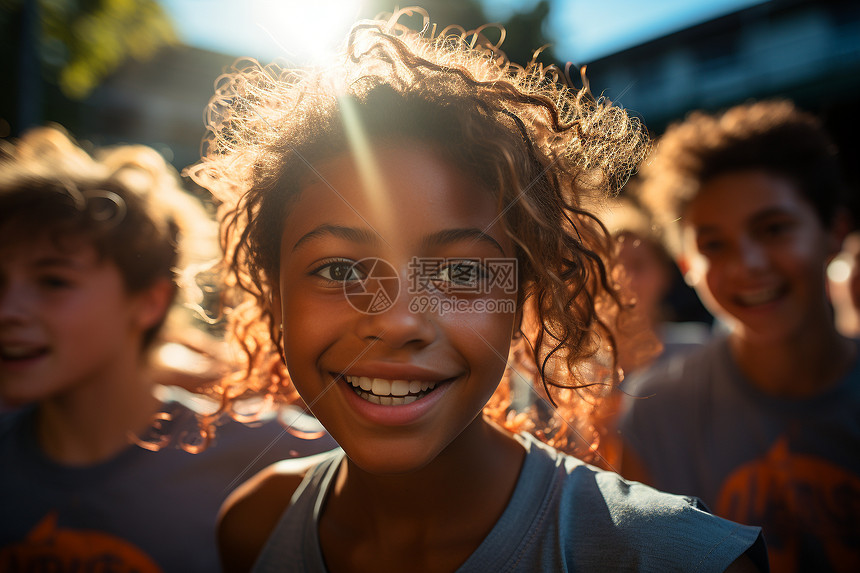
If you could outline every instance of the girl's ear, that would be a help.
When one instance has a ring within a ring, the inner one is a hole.
[[[274,289],[269,293],[270,305],[270,309],[274,322],[274,327],[277,329],[279,325],[283,329],[282,318],[282,311],[280,294],[279,289]]]
[[[522,323],[524,314],[523,311],[523,305],[518,305],[515,314],[514,318],[513,327],[512,338],[516,338],[520,333],[522,329]]]
[[[273,342],[275,343],[283,364],[286,366],[286,359],[283,348],[283,344],[284,328],[283,321],[281,300],[279,288],[271,291],[269,296],[270,300],[270,305],[269,309],[272,315],[272,322],[270,334]]]
[[[137,323],[141,330],[145,331],[161,322],[167,313],[175,297],[176,287],[174,281],[168,278],[157,279],[154,284],[135,295],[137,308],[136,317]]]

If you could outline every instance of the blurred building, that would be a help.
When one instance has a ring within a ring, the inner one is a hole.
[[[692,109],[718,110],[752,98],[784,96],[824,118],[843,152],[849,175],[860,161],[860,144],[855,136],[860,130],[860,1],[853,0],[772,0],[705,22],[588,63],[588,75],[593,91],[602,93],[644,119],[650,131],[658,136],[670,122],[681,118]],[[185,46],[162,47],[149,62],[129,60],[107,78],[82,102],[66,100],[55,87],[43,83],[42,120],[63,123],[78,138],[98,145],[126,142],[150,144],[160,150],[179,169],[197,160],[203,131],[203,113],[216,79],[236,58]],[[0,113],[0,120],[14,116],[8,109]],[[12,135],[18,131],[13,121]]]
[[[822,117],[842,150],[845,166],[857,192],[858,177],[853,173],[860,160],[860,147],[857,142],[860,110],[860,3],[853,0],[772,0],[674,33],[599,59],[587,65],[592,89],[605,95],[641,117],[653,133],[660,134],[670,122],[682,118],[692,109],[718,110],[753,98],[784,97],[792,99],[800,106]]]
[[[133,142],[149,145],[157,149],[180,170],[200,158],[200,142],[204,134],[204,110],[209,99],[213,94],[216,79],[235,61],[235,57],[184,46],[162,48],[151,60],[144,62],[131,60],[97,87],[87,98],[75,106],[74,115],[69,118],[69,127],[77,137],[89,139],[96,145],[104,145]]]

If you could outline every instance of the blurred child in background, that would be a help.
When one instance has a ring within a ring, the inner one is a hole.
[[[621,473],[669,491],[701,497],[717,514],[739,522],[763,526],[773,571],[860,571],[860,367],[858,343],[839,334],[827,298],[825,268],[839,249],[847,228],[843,189],[835,148],[816,119],[783,100],[740,105],[716,116],[698,112],[666,131],[652,160],[643,171],[642,201],[661,216],[669,246],[707,307],[728,326],[729,332],[695,352],[667,361],[635,380],[621,425],[625,447]]]
[[[38,128],[26,134],[15,145],[5,144],[0,161],[0,398],[14,409],[0,416],[0,571],[96,570],[210,572],[219,570],[214,538],[215,517],[220,503],[241,478],[277,459],[329,449],[330,439],[299,440],[273,420],[250,427],[214,417],[171,398],[171,392],[153,382],[171,377],[148,368],[148,353],[156,344],[176,293],[176,268],[213,255],[211,225],[201,204],[182,191],[175,173],[154,150],[138,146],[103,150],[95,160],[56,128]],[[217,410],[217,401],[196,400],[197,406]],[[196,423],[199,414],[205,419],[201,431]]]
[[[676,264],[663,244],[648,212],[628,193],[609,202],[603,220],[616,243],[618,264],[622,282],[628,290],[634,318],[630,320],[626,330],[631,332],[617,340],[618,362],[624,376],[604,408],[599,422],[606,430],[600,445],[601,460],[596,460],[598,465],[616,469],[620,467],[622,447],[617,425],[623,397],[637,376],[641,375],[656,363],[698,348],[707,341],[710,335],[710,324],[690,319],[702,317],[701,308],[690,303],[691,288],[685,284]]]
[[[626,283],[635,301],[636,311],[643,317],[642,328],[647,328],[654,332],[661,345],[659,352],[650,354],[651,360],[663,359],[698,347],[709,339],[711,325],[694,319],[702,317],[692,313],[686,295],[688,290],[672,257],[660,240],[649,215],[634,198],[623,196],[611,202],[604,218],[607,228],[616,241],[618,250],[618,262],[623,269]],[[644,363],[635,356],[628,357],[629,352],[622,352],[619,357],[619,364],[624,371],[625,381],[636,371],[649,366],[650,361]]]

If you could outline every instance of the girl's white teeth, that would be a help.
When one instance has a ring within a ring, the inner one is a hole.
[[[385,379],[345,375],[344,377],[354,388],[359,389],[372,396],[383,398],[394,397],[416,398],[418,396],[410,396],[435,388],[436,383],[432,382],[412,380],[389,380]],[[387,402],[383,401],[379,403],[385,404]]]

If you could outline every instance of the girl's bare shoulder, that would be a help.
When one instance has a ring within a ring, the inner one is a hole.
[[[249,571],[266,542],[308,471],[330,454],[324,453],[311,456],[280,461],[261,471],[233,491],[223,503],[218,516],[218,542],[224,573],[235,571]]]

